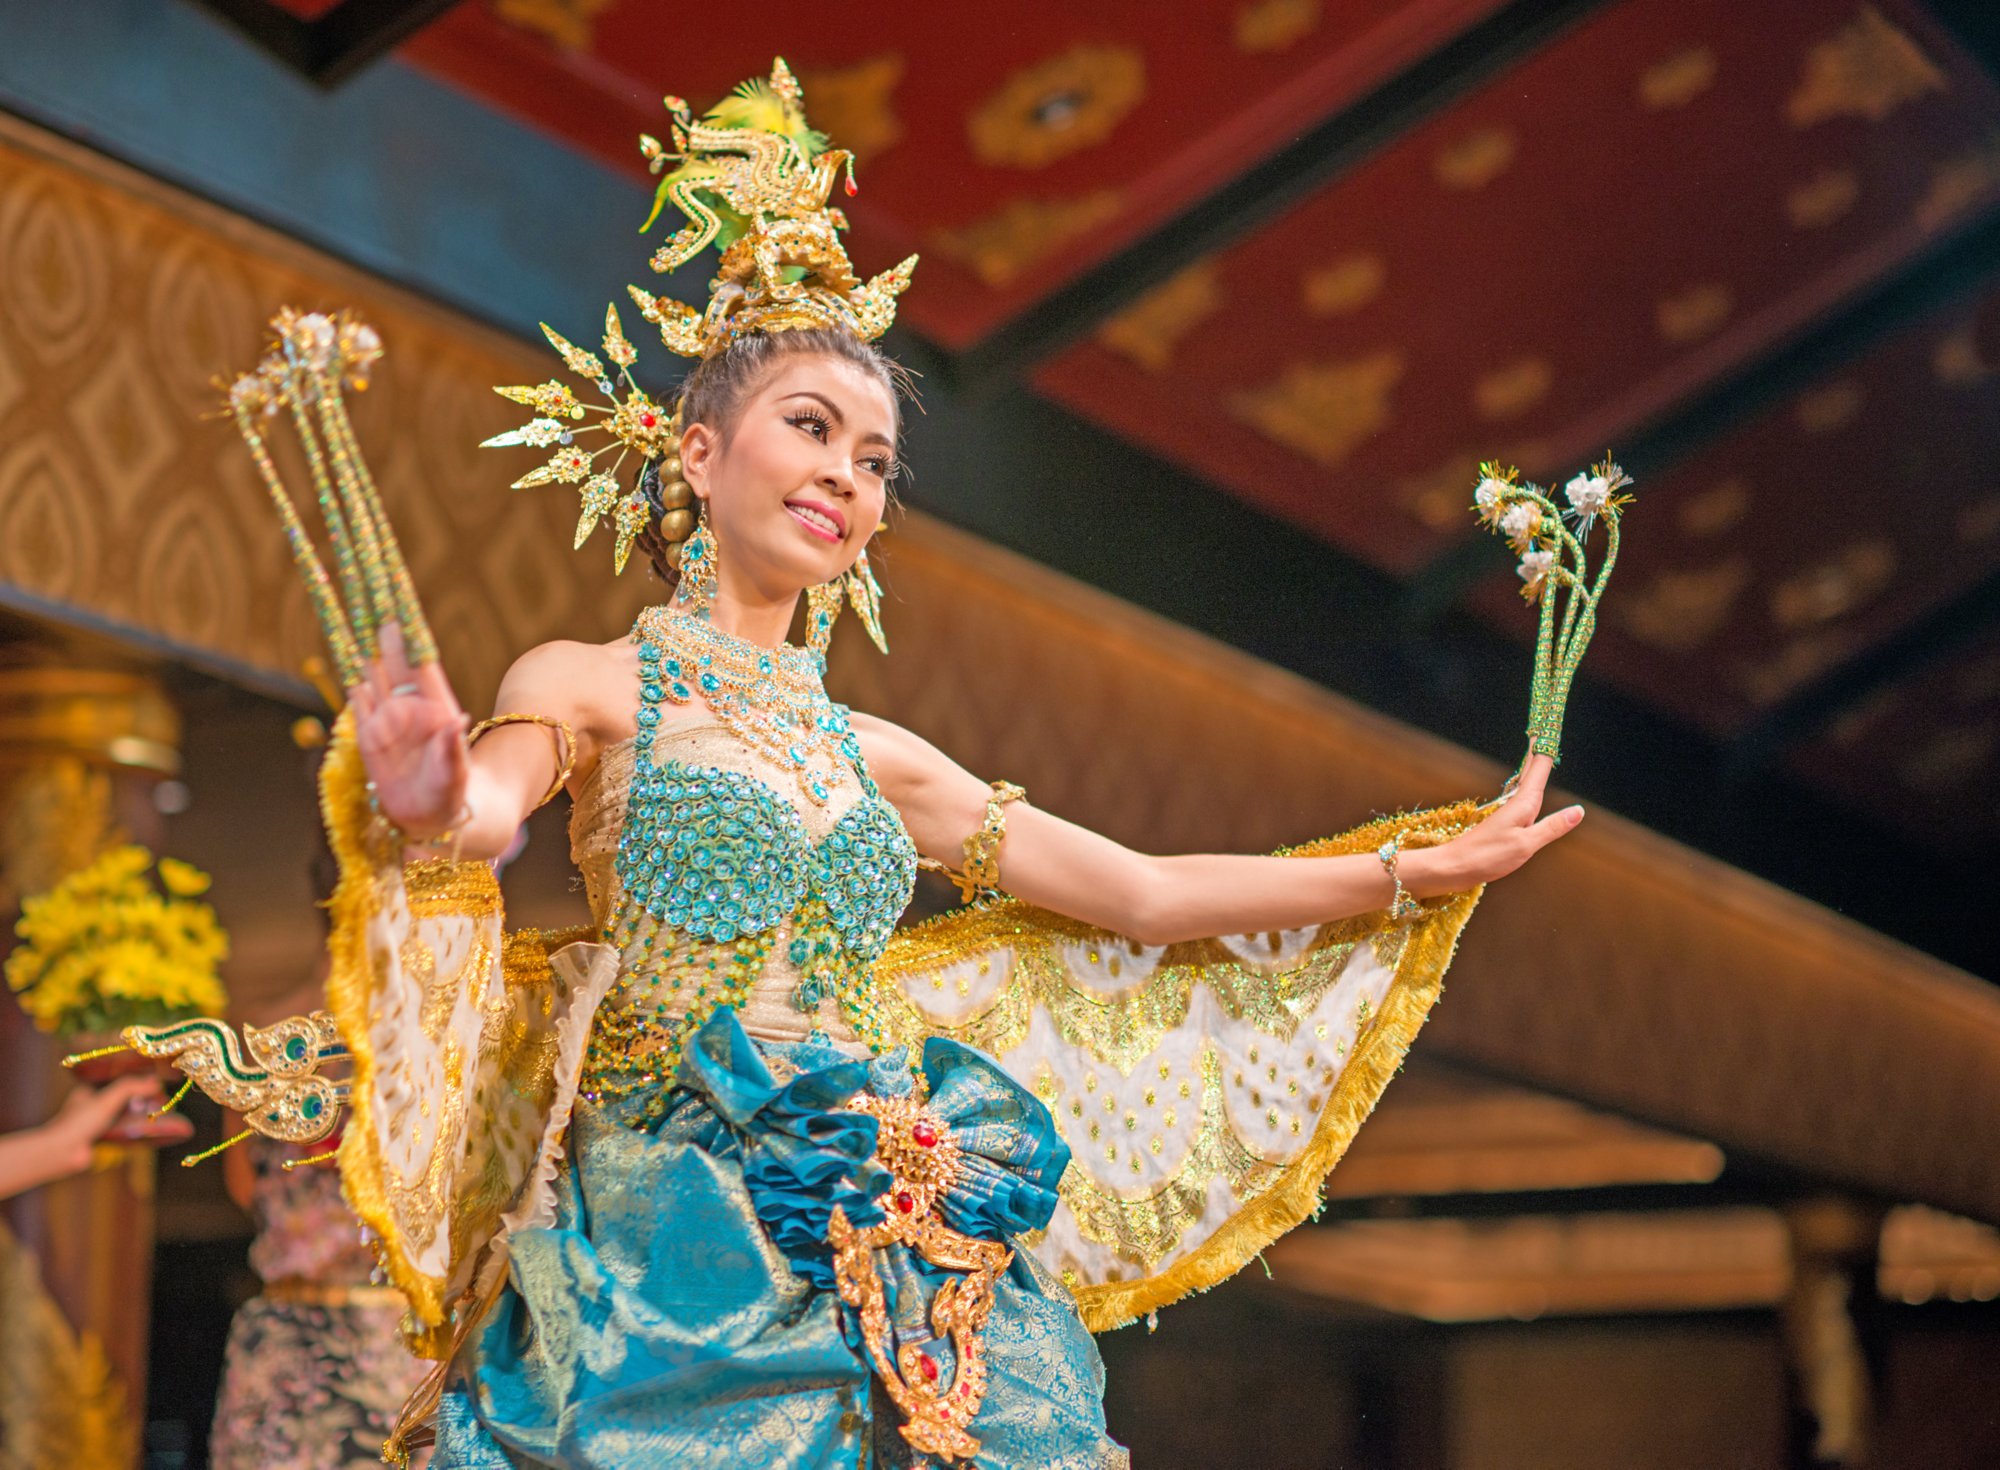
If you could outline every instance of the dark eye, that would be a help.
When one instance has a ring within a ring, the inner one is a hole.
[[[830,432],[830,424],[825,416],[814,411],[807,410],[788,416],[788,422],[824,442]]]
[[[863,461],[864,467],[872,474],[878,478],[885,480],[893,478],[898,470],[894,461],[880,456],[873,456]]]

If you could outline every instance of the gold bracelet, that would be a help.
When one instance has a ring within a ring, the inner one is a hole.
[[[1386,912],[1391,919],[1399,921],[1411,918],[1422,911],[1422,905],[1405,887],[1399,873],[1398,862],[1404,835],[1399,834],[1382,844],[1376,851],[1376,855],[1392,880],[1394,894]]]
[[[474,726],[468,736],[468,746],[497,727],[513,724],[536,724],[548,729],[560,738],[561,750],[558,773],[547,792],[536,804],[534,810],[538,810],[552,800],[565,786],[575,767],[577,747],[573,729],[567,721],[543,715],[519,713],[509,713],[495,716]]]
[[[990,784],[990,794],[982,824],[963,842],[964,866],[960,872],[938,865],[957,887],[963,901],[969,902],[983,891],[999,891],[999,873],[998,855],[1006,834],[1005,803],[1025,799],[1025,789],[1007,781],[995,781]]]

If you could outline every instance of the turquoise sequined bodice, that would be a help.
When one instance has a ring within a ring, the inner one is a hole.
[[[691,704],[702,673],[698,658],[641,641],[639,730],[629,743],[611,748],[579,798],[571,840],[606,938],[621,950],[621,979],[598,1012],[585,1065],[585,1093],[615,1096],[660,1087],[673,1073],[682,1039],[721,1005],[734,1005],[751,1030],[773,1039],[820,1029],[877,1048],[884,1044],[871,992],[872,970],[912,894],[917,856],[899,816],[870,780],[845,709],[826,697],[815,670],[804,718],[812,721],[818,751],[836,753],[835,763],[812,759],[778,732],[740,730],[738,721],[675,717],[674,704]]]
[[[866,796],[838,819],[832,831],[815,842],[796,809],[763,780],[743,773],[668,760],[659,766],[642,756],[632,782],[617,868],[628,902],[641,904],[661,924],[718,944],[773,929],[811,899],[823,905],[846,953],[867,965],[879,955],[911,895],[917,855],[896,812],[858,769]]]

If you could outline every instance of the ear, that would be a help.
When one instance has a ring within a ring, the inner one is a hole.
[[[705,500],[709,494],[706,480],[720,447],[719,438],[708,424],[697,422],[684,431],[680,445],[681,474],[697,499]]]

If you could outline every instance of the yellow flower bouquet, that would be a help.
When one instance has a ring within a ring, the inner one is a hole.
[[[227,999],[217,971],[228,952],[228,938],[211,905],[198,900],[211,881],[200,869],[168,857],[157,860],[145,846],[126,844],[113,847],[45,892],[26,899],[16,929],[20,942],[7,957],[4,972],[25,1013],[44,1031],[68,1036],[119,1031],[128,1025],[152,1025],[223,1010]],[[156,889],[148,872],[156,867],[159,885]]]

